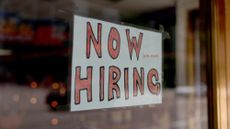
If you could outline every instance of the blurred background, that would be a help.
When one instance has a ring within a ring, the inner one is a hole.
[[[207,104],[207,100],[206,61],[206,46],[201,42],[199,37],[200,33],[199,24],[200,15],[199,0],[31,0],[0,0],[0,105],[0,129],[109,129],[208,129]],[[72,40],[72,21],[73,15],[80,15],[117,23],[159,30],[163,33],[163,104],[123,108],[75,112],[69,112],[69,98]]]

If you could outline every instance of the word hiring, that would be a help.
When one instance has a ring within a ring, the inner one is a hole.
[[[112,65],[114,66],[108,66],[108,72],[105,71],[105,66],[102,66],[99,68],[99,72],[95,78],[98,78],[98,83],[96,84],[92,82],[94,73],[93,72],[93,66],[88,66],[86,70],[87,76],[84,78],[81,77],[81,66],[75,66],[75,104],[81,104],[81,94],[80,94],[82,90],[86,90],[87,94],[87,102],[93,102],[92,94],[95,92],[92,92],[92,86],[94,85],[99,88],[99,97],[101,102],[105,99],[104,95],[105,85],[105,74],[107,74],[108,80],[108,84],[107,88],[108,92],[108,101],[115,99],[114,95],[115,93],[118,100],[121,96],[121,93],[124,93],[125,100],[129,100],[129,81],[132,80],[133,84],[133,97],[138,96],[138,89],[143,96],[144,94],[144,86],[147,84],[148,89],[151,94],[156,95],[160,94],[160,87],[158,71],[154,68],[149,69],[149,70],[145,76],[145,71],[143,67],[140,68],[139,73],[136,67],[132,68],[132,76],[131,74],[132,79],[129,79],[129,67],[122,68]],[[102,58],[102,46],[101,42],[102,30],[102,24],[100,23],[97,24],[97,39],[93,31],[90,22],[87,22],[87,26],[86,51],[86,59],[90,59],[91,51],[91,47],[92,45],[98,57],[98,58]],[[108,36],[107,48],[110,56],[114,61],[119,57],[120,51],[121,38],[119,32],[115,27],[111,27]],[[140,33],[138,39],[135,37],[130,38],[130,30],[126,29],[127,46],[129,50],[130,60],[132,60],[133,50],[135,51],[137,60],[138,61],[142,43],[143,33]],[[122,82],[124,91],[121,92],[121,85],[117,85],[122,75],[125,82]],[[117,44],[114,47],[114,42]],[[121,72],[121,68],[122,69],[123,72]],[[145,85],[145,81],[147,82]]]

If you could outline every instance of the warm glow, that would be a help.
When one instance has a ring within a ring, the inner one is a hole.
[[[37,98],[35,97],[31,97],[30,100],[31,105],[32,104],[36,104],[37,102]]]
[[[51,121],[52,126],[53,125],[57,125],[59,121],[57,118],[52,118]]]
[[[66,94],[66,90],[64,87],[62,89],[61,87],[59,91],[60,95],[64,96]]]
[[[30,83],[32,84],[30,85],[32,89],[33,88],[34,89],[38,87],[38,84],[34,81]]]
[[[0,56],[7,56],[12,55],[12,51],[11,50],[1,49],[0,50]]]
[[[52,85],[52,89],[56,90],[59,89],[60,85],[57,83],[53,83]]]
[[[51,107],[55,108],[56,107],[58,106],[58,102],[56,101],[52,101],[51,103]]]

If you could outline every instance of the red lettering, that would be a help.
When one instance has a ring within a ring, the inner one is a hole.
[[[154,83],[152,79],[154,76],[157,82],[159,79],[158,73],[156,69],[152,69],[148,72],[147,79],[148,79],[147,82],[149,91],[153,94],[154,94],[158,95],[160,92],[160,83],[158,82]]]
[[[80,94],[81,89],[82,90],[86,90],[87,92],[87,101],[90,102],[92,101],[92,67],[87,67],[87,77],[85,78],[80,78],[81,76],[81,67],[76,67],[75,85],[75,97],[76,95],[75,102],[76,104],[80,104],[81,97]]]
[[[133,84],[134,96],[137,96],[138,94],[138,86],[139,88],[142,96],[144,93],[144,68],[141,68],[141,78],[136,68],[134,68],[133,71]]]
[[[109,91],[109,101],[115,98],[114,97],[113,91],[115,91],[117,98],[120,98],[120,89],[118,84],[116,83],[119,81],[121,74],[121,72],[119,68],[115,66],[110,66],[109,69],[109,89],[108,87]]]
[[[100,67],[100,101],[103,101],[104,99],[104,67]]]
[[[110,31],[108,41],[108,47],[109,55],[114,59],[115,59],[119,56],[120,48],[120,35],[117,29],[113,27],[110,29]],[[114,43],[115,40],[116,42],[116,46],[115,48],[113,47]]]
[[[129,99],[129,84],[128,83],[129,79],[128,72],[128,68],[125,68],[124,71],[124,85],[125,95],[125,99]]]
[[[102,57],[101,42],[101,34],[102,26],[99,22],[98,24],[97,33],[97,41],[96,39],[91,26],[90,22],[87,22],[87,36],[86,51],[86,57],[89,58],[90,58],[91,41],[92,40],[97,56],[100,58]]]
[[[128,29],[126,29],[126,36],[127,36],[129,51],[131,61],[132,59],[133,47],[136,53],[137,61],[139,58],[139,56],[141,48],[143,36],[143,33],[141,33],[139,34],[138,43],[136,37],[132,37],[132,41],[131,42],[130,35],[130,30]]]

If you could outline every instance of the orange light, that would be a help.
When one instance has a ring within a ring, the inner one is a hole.
[[[66,90],[63,86],[62,88],[60,88],[59,92],[61,96],[64,96],[66,94]]]
[[[59,122],[60,121],[56,118],[52,118],[51,121],[52,126],[53,125],[57,125]]]
[[[52,105],[50,106],[54,108],[58,106],[58,102],[56,101],[52,101],[50,105]]]
[[[53,83],[52,86],[53,89],[55,90],[59,89],[60,85],[57,83]]]
[[[30,85],[32,89],[33,88],[34,89],[38,87],[38,84],[34,81],[30,83],[32,84]]]

